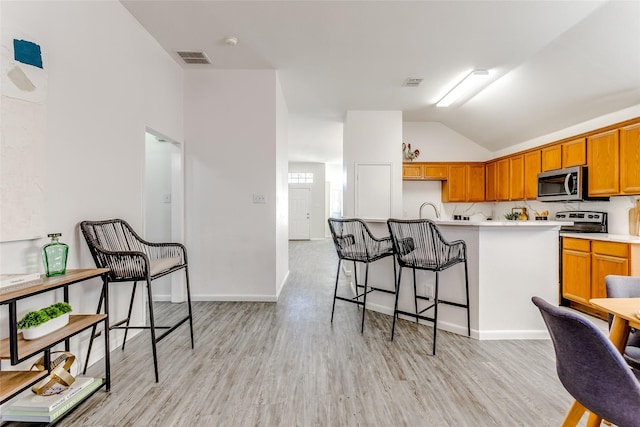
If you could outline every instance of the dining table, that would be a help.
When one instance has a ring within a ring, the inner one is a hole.
[[[590,300],[591,305],[613,315],[613,318],[610,326],[609,337],[614,346],[623,354],[631,328],[640,329],[640,298],[595,298]],[[573,426],[577,425],[587,409],[575,400],[565,419],[563,426]],[[600,426],[603,419],[594,413],[590,413],[587,423],[587,427],[591,427]]]

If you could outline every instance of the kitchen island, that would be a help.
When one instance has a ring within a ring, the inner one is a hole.
[[[435,221],[444,238],[450,241],[463,240],[467,243],[470,302],[471,337],[482,340],[501,339],[539,339],[548,338],[547,330],[537,309],[531,302],[531,297],[537,295],[557,305],[559,297],[559,229],[566,222],[546,221]],[[464,302],[464,267],[460,264],[440,273],[440,299]],[[466,335],[466,310],[441,303],[439,307],[438,328]],[[373,286],[381,286],[381,281],[393,283],[393,268],[390,258],[371,264],[370,271]],[[410,270],[404,268],[400,292],[399,309],[406,311],[413,311],[413,288]],[[393,312],[393,296],[372,292],[367,301],[368,308],[390,314]],[[435,276],[433,272],[417,271],[418,293],[432,292]],[[388,235],[385,223],[369,223],[375,235],[380,236]],[[402,333],[401,325],[397,332]]]

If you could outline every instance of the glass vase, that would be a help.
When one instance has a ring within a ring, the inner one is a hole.
[[[48,277],[66,274],[66,267],[68,252],[68,245],[59,241],[60,233],[47,234],[51,238],[51,242],[42,247],[43,261],[47,278]]]

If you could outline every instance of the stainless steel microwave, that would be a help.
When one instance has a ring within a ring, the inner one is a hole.
[[[608,198],[588,198],[587,171],[587,166],[575,166],[567,168],[543,172],[538,175],[538,189],[537,200],[547,202],[595,200],[607,200]]]

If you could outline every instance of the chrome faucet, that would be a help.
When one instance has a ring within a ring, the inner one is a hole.
[[[436,217],[438,220],[440,218],[440,214],[438,209],[435,204],[434,204],[430,202],[425,202],[420,206],[419,213],[419,218],[422,219],[422,211],[424,206],[428,205],[432,207],[433,207],[434,211],[435,211]]]

